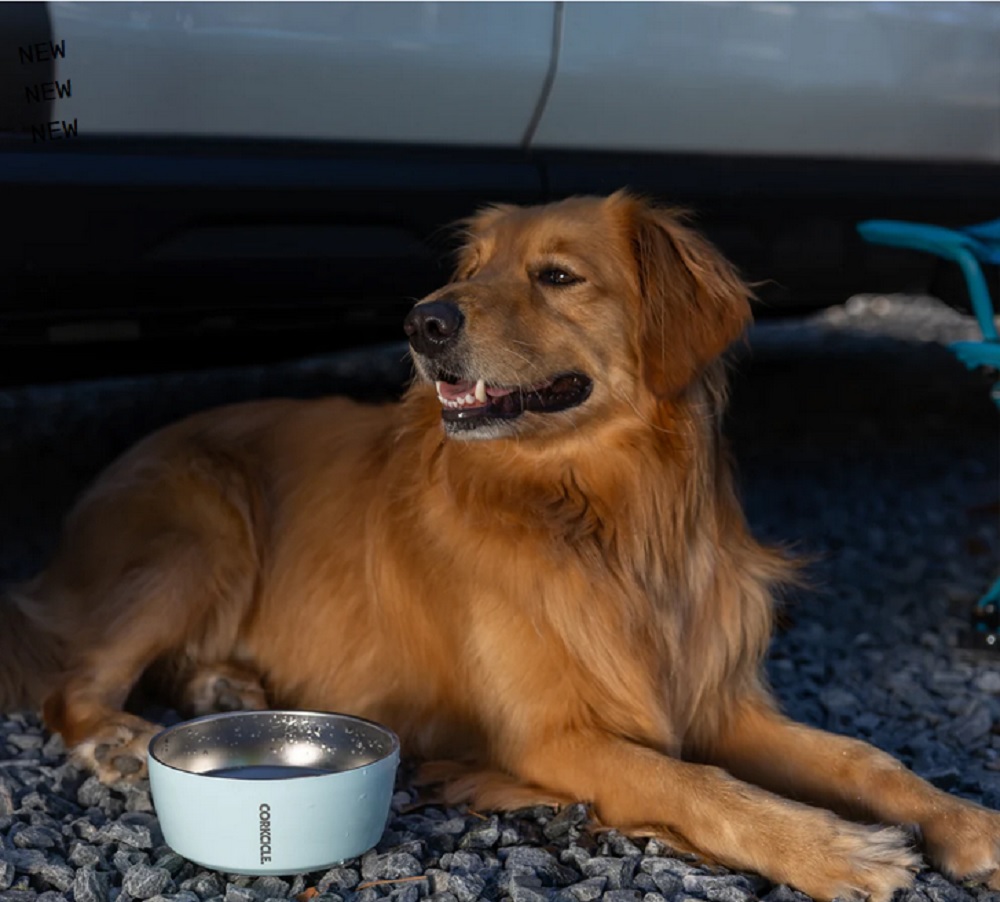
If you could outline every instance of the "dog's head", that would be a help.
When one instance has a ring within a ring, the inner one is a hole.
[[[592,416],[606,416],[615,409],[647,409],[650,403],[671,403],[685,391],[743,330],[750,319],[748,291],[728,262],[705,240],[684,225],[682,216],[620,191],[606,199],[579,197],[540,207],[495,206],[470,218],[452,282],[415,305],[404,321],[419,377],[436,385],[445,432],[456,438],[524,437],[577,427]]]

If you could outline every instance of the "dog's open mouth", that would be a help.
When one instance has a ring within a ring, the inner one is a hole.
[[[593,383],[587,376],[576,372],[559,374],[544,382],[525,387],[507,387],[490,385],[483,380],[469,381],[442,371],[435,382],[438,398],[442,406],[442,418],[450,428],[471,429],[494,420],[511,420],[526,412],[548,413],[566,410],[583,403],[591,392]]]

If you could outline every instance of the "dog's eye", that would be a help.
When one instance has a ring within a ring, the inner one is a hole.
[[[553,267],[540,270],[536,275],[536,279],[543,284],[554,286],[566,286],[578,283],[583,281],[581,278],[565,270]]]

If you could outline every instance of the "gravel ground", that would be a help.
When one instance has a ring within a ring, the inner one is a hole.
[[[1000,562],[998,534],[998,420],[983,379],[965,372],[940,343],[976,335],[974,324],[930,299],[857,298],[810,320],[760,326],[736,366],[731,430],[750,521],[759,536],[788,544],[815,557],[812,589],[791,599],[768,663],[772,681],[788,712],[805,722],[869,739],[952,792],[1000,806],[1000,658],[968,658],[954,648],[970,604],[992,579]],[[45,734],[34,714],[0,717],[0,898],[8,902],[66,899],[87,902],[137,899],[242,902],[310,895],[314,902],[434,899],[441,902],[493,899],[627,902],[673,900],[805,902],[800,894],[749,875],[709,870],[671,856],[659,843],[589,830],[583,806],[499,816],[421,805],[402,785],[393,800],[394,815],[378,849],[339,868],[293,878],[248,878],[205,871],[173,854],[163,843],[146,786],[107,788],[67,763],[61,741]],[[0,582],[32,574],[51,548],[57,524],[77,491],[116,453],[144,432],[190,411],[231,400],[280,394],[306,396],[338,390],[373,399],[396,394],[408,373],[399,346],[268,368],[20,389],[0,393]],[[926,870],[909,897],[934,902],[1000,898],[1000,894],[955,885]]]

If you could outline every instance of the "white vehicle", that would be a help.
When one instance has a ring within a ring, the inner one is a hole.
[[[396,335],[406,305],[447,275],[439,227],[488,201],[528,202],[626,187],[695,209],[700,225],[762,288],[765,309],[790,310],[841,301],[856,289],[878,287],[880,264],[894,266],[885,286],[926,279],[928,260],[881,256],[854,235],[855,222],[877,216],[961,224],[1000,216],[1000,3],[677,2],[141,3],[52,2],[0,4],[0,186],[12,233],[0,249],[0,345],[197,334],[284,328],[309,329],[322,347]]]

